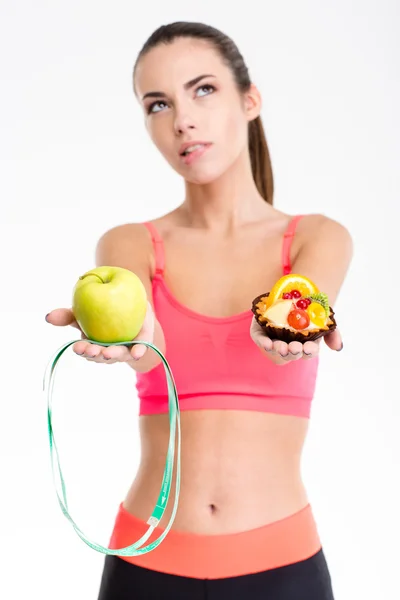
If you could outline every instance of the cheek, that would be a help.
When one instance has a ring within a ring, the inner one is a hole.
[[[167,115],[158,115],[155,117],[150,118],[147,124],[147,130],[149,134],[152,141],[158,150],[167,158],[171,152],[171,126],[168,120]]]
[[[247,142],[248,122],[240,111],[235,112],[237,113],[231,113],[227,118],[225,133],[224,138],[226,141],[226,149],[230,151],[230,154],[236,154],[241,151]]]
[[[244,149],[247,143],[248,122],[239,107],[229,111],[225,110],[219,112],[218,118],[215,119],[216,137],[214,138],[218,152],[219,162],[225,167],[232,163]]]

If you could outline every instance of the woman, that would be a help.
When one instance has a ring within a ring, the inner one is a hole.
[[[96,265],[116,265],[130,269],[142,279],[150,299],[145,323],[137,339],[152,342],[165,354],[174,375],[180,401],[182,437],[181,489],[177,514],[169,534],[155,550],[140,557],[106,556],[99,600],[142,599],[222,599],[325,600],[333,598],[330,576],[300,472],[301,454],[307,431],[318,366],[320,342],[280,342],[266,337],[250,312],[252,299],[269,290],[281,276],[291,271],[308,277],[327,293],[333,307],[351,260],[352,244],[348,231],[336,221],[320,214],[290,216],[273,207],[273,175],[260,116],[261,98],[234,43],[218,30],[198,23],[172,23],[155,31],[141,50],[134,69],[134,87],[152,141],[185,183],[185,199],[176,209],[149,223],[130,223],[110,229],[99,240],[96,252]],[[169,438],[168,399],[163,365],[155,353],[143,346],[105,348],[86,342],[83,335],[73,350],[88,360],[109,364],[124,361],[137,372],[137,386],[140,402],[141,461],[138,472],[118,512],[109,547],[118,549],[133,543],[148,529],[147,521],[158,498]],[[56,309],[47,318],[51,324],[78,326],[70,310]],[[338,329],[322,339],[330,349],[340,351],[343,345]],[[174,503],[173,492],[165,514],[150,541],[157,539],[169,521]]]

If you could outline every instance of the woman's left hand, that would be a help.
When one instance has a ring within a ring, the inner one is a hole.
[[[288,344],[280,340],[273,340],[266,335],[263,328],[259,324],[253,315],[250,331],[250,336],[263,353],[264,353],[276,364],[281,365],[292,361],[301,359],[308,360],[313,358],[318,355],[321,341],[323,339],[329,348],[333,350],[340,351],[343,347],[342,337],[338,329],[333,330],[332,332],[314,341],[308,341],[304,343],[293,341]]]

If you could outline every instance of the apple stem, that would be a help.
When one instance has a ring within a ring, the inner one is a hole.
[[[81,280],[89,276],[94,276],[99,278],[102,283],[105,283],[101,277],[98,274],[90,272],[79,277],[80,281]]]

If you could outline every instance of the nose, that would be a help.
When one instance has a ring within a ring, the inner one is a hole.
[[[194,122],[194,118],[190,117],[187,111],[181,109],[176,111],[174,122],[174,130],[176,135],[179,136],[190,130],[196,129]]]

